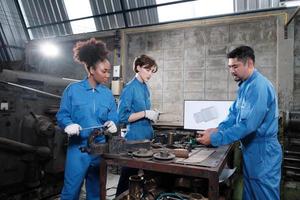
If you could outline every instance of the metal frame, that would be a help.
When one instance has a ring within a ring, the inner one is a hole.
[[[128,21],[125,14],[129,12],[137,11],[141,10],[145,10],[162,6],[170,5],[188,2],[195,1],[197,0],[182,0],[174,2],[171,2],[153,5],[138,7],[139,8],[124,9],[124,4],[123,0],[120,0],[122,9],[121,11],[111,12],[106,13],[102,14],[95,15],[84,17],[73,19],[65,20],[57,22],[49,23],[41,25],[26,27],[28,29],[40,28],[42,27],[54,25],[58,24],[67,23],[75,21],[78,21],[86,19],[101,17],[106,16],[114,15],[119,14],[123,14],[124,19],[125,23],[125,28],[129,28],[128,25]],[[129,26],[132,27],[134,26]],[[160,24],[159,22],[158,24]]]
[[[30,35],[29,35],[27,27],[25,21],[24,17],[22,13],[20,5],[18,1],[19,0],[14,0],[15,5],[17,9],[17,11],[20,17],[21,23],[25,33],[27,41],[31,40],[30,39]]]
[[[0,49],[3,49],[4,54],[7,59],[6,61],[10,62],[11,60],[11,58],[9,52],[8,53],[8,48],[6,48],[6,45],[5,40],[6,40],[2,25],[0,22],[0,42],[3,44],[0,46]],[[3,34],[1,34],[2,31]]]
[[[285,39],[288,39],[288,26],[297,15],[300,10],[300,6],[298,6],[295,11],[290,18],[286,23],[284,26],[284,35]]]

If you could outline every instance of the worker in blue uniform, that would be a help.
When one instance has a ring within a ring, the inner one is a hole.
[[[84,179],[85,181],[87,200],[100,200],[100,190],[99,173],[100,157],[96,155],[91,155],[85,152],[81,152],[79,147],[87,147],[87,140],[93,129],[90,127],[105,126],[110,134],[117,131],[116,123],[118,122],[117,108],[112,92],[102,84],[107,82],[110,76],[110,64],[107,58],[108,52],[104,43],[91,38],[90,40],[76,43],[73,50],[75,60],[83,64],[88,73],[88,77],[81,81],[69,85],[64,91],[59,110],[56,116],[59,126],[68,134],[69,142],[66,159],[65,166],[64,185],[61,194],[61,200],[74,200],[79,199],[80,192]],[[105,136],[100,136],[96,139],[100,144],[105,142]]]
[[[154,59],[146,55],[141,55],[135,59],[133,65],[133,71],[137,74],[124,88],[121,95],[119,104],[118,111],[120,123],[126,124],[127,131],[125,137],[127,141],[149,139],[150,141],[153,137],[153,130],[151,122],[156,122],[159,116],[159,112],[155,110],[151,110],[150,93],[148,87],[146,83],[151,79],[153,73],[157,72],[158,68],[156,63]],[[128,189],[128,180],[130,176],[138,173],[138,169],[123,167],[121,171],[121,174],[118,185],[116,195],[117,196]]]
[[[234,142],[240,140],[243,158],[243,200],[280,200],[280,194],[281,165],[282,161],[282,150],[277,138],[278,128],[278,105],[275,91],[270,81],[254,68],[255,58],[253,48],[246,46],[240,46],[227,54],[229,70],[235,81],[239,82],[239,88],[237,93],[237,97],[230,109],[228,117],[223,122],[219,124],[217,128],[211,128],[201,132],[198,141],[203,144],[217,146],[229,144]]]

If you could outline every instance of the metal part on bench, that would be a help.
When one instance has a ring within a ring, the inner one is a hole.
[[[150,140],[141,140],[131,141],[127,141],[123,138],[119,136],[113,136],[109,141],[109,153],[114,154],[118,154],[123,153],[127,154],[128,152],[131,153],[140,149],[143,149],[150,150],[151,145],[150,144]]]

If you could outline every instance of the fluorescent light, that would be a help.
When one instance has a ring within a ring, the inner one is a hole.
[[[59,52],[59,51],[58,47],[54,44],[49,42],[45,42],[45,43],[40,44],[40,49],[43,54],[44,55],[48,57],[54,57],[58,56]]]

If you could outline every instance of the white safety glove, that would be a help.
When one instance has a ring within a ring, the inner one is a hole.
[[[159,112],[155,110],[145,110],[145,118],[146,118],[154,122],[155,124],[157,121],[159,116]]]
[[[105,125],[107,127],[107,131],[110,133],[116,133],[117,132],[117,128],[114,122],[112,121],[108,121],[104,123],[104,127]]]
[[[66,126],[64,130],[68,135],[69,136],[75,135],[79,135],[79,134],[82,129],[82,127],[78,124],[71,124],[67,126]]]

